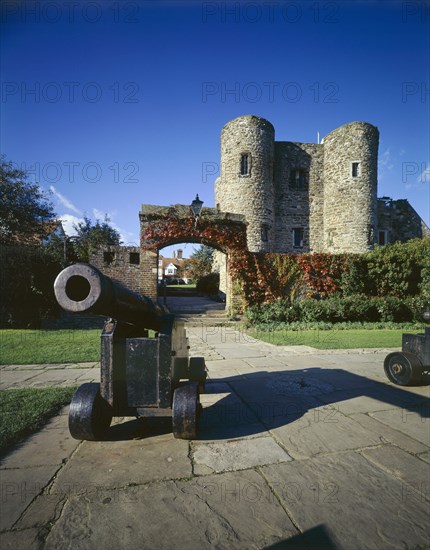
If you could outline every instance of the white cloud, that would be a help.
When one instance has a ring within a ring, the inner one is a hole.
[[[418,177],[417,180],[417,182],[422,183],[426,183],[430,182],[430,162]]]
[[[387,149],[380,157],[379,162],[381,166],[388,169],[388,170],[392,170],[394,166],[391,154],[390,149]]]
[[[139,246],[139,238],[132,232],[126,231],[117,225],[113,220],[116,214],[116,211],[107,212],[103,212],[97,208],[93,208],[93,215],[96,220],[104,221],[106,214],[109,220],[109,225],[115,229],[120,234],[120,238],[124,245],[133,245]]]
[[[72,236],[77,234],[76,230],[73,227],[74,224],[77,224],[81,222],[84,222],[83,218],[80,218],[69,214],[65,214],[59,217],[61,221],[65,232],[68,236]]]
[[[76,208],[72,202],[56,190],[54,186],[50,186],[50,191],[52,192],[59,202],[62,205],[69,210],[76,213],[77,214],[81,214],[81,213],[78,208]]]

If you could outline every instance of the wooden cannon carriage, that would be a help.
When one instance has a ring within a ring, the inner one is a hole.
[[[93,266],[86,264],[75,264],[66,268],[58,275],[54,284],[54,291],[59,305],[69,312],[86,312],[108,316],[101,334],[101,362],[100,383],[87,383],[80,386],[72,398],[69,416],[69,429],[74,439],[93,440],[102,439],[109,428],[113,416],[135,416],[140,417],[171,416],[174,437],[193,440],[197,436],[200,408],[199,393],[204,391],[206,372],[204,357],[189,357],[189,347],[183,323],[179,322],[167,310],[146,297],[136,294],[105,276]]]

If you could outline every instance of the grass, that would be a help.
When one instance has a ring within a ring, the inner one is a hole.
[[[362,329],[338,330],[334,329],[328,330],[316,330],[296,330],[250,331],[249,334],[253,337],[260,340],[277,345],[304,345],[313,347],[319,349],[343,349],[366,348],[390,348],[401,347],[403,330],[399,329],[378,329],[372,330]],[[416,329],[409,332],[420,332],[420,329]]]
[[[173,288],[190,289],[195,289],[196,287],[196,283],[192,283],[190,284],[186,284],[172,285],[168,285],[168,288]]]
[[[3,452],[23,438],[27,436],[41,428],[51,416],[58,412],[61,408],[69,403],[73,394],[76,389],[75,387],[65,388],[31,388],[0,390],[0,415],[1,419],[0,428],[0,452]]]
[[[95,361],[99,361],[100,355],[100,329],[80,330],[22,330],[6,329],[0,331],[0,364],[33,364],[56,363],[69,363]]]

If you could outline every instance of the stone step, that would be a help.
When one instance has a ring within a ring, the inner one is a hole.
[[[177,313],[176,316],[178,320],[182,320],[189,326],[232,326],[237,325],[240,320],[233,320],[229,318],[225,315],[211,316],[204,314],[198,315]]]

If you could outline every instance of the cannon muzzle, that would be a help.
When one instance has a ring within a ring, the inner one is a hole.
[[[58,274],[54,284],[54,290],[57,301],[62,308],[71,312],[84,312],[111,317],[123,322],[154,329],[159,330],[162,318],[166,316],[165,310],[146,296],[142,296],[131,291],[104,275],[97,269],[89,264],[77,263],[66,268]]]

